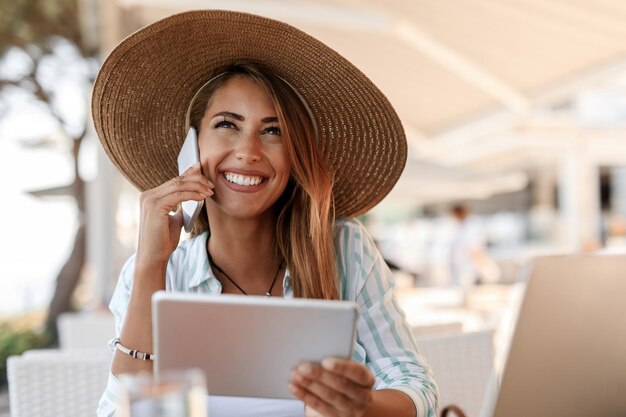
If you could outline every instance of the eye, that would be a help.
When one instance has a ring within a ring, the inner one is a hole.
[[[216,122],[213,127],[216,128],[221,128],[236,129],[237,127],[232,121],[225,119],[223,119]]]
[[[265,129],[264,128],[263,134],[267,134],[280,136],[281,135],[281,131],[279,127],[280,126],[271,126]]]

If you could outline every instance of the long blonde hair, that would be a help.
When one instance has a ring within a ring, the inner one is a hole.
[[[293,88],[277,76],[259,66],[247,63],[238,63],[230,66],[200,91],[191,107],[189,123],[199,131],[202,119],[214,93],[232,77],[244,77],[252,79],[264,89],[273,102],[291,163],[291,178],[286,189],[276,205],[276,232],[278,253],[285,261],[291,276],[294,295],[302,298],[339,299],[339,285],[333,238],[334,214],[332,210],[332,178],[318,146],[314,122],[301,98]],[[196,223],[192,234],[196,235],[208,229],[206,208]]]

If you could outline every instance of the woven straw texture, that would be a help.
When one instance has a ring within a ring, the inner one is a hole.
[[[92,100],[92,111],[96,129],[105,150],[115,165],[140,191],[153,188],[177,175],[176,158],[185,136],[185,121],[188,104],[195,93],[205,82],[221,72],[231,63],[243,61],[259,64],[286,80],[299,91],[311,108],[319,129],[321,149],[329,167],[335,174],[334,198],[336,216],[355,216],[363,213],[383,199],[395,184],[405,166],[407,151],[406,139],[398,116],[386,97],[362,72],[329,47],[290,25],[254,15],[235,12],[205,10],[187,12],[169,17],[135,32],[116,47],[103,64],[95,83]]]
[[[112,354],[107,348],[85,350],[54,350],[30,351],[20,356],[8,358],[8,374],[11,417],[90,417],[94,416],[99,399],[106,387],[111,362]]]

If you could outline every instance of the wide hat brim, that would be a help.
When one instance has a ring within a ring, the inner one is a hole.
[[[232,11],[200,10],[173,15],[141,29],[123,40],[105,60],[95,81],[92,100],[92,112],[96,131],[108,156],[129,181],[142,191],[156,187],[177,175],[177,156],[185,137],[186,114],[190,101],[199,88],[234,62],[257,63],[290,83],[307,102],[315,118],[319,133],[319,145],[328,167],[334,174],[334,204],[336,217],[350,217],[362,214],[380,202],[395,185],[406,163],[407,145],[403,128],[397,114],[385,96],[361,71],[332,49],[305,33],[287,24],[259,16]]]

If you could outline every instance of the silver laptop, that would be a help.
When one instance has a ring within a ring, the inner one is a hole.
[[[494,389],[481,414],[486,417],[626,417],[626,255],[586,255],[546,257],[538,258],[531,269],[527,288],[521,307],[497,395]]]
[[[311,300],[229,295],[211,296],[201,294],[158,292],[152,297],[153,315],[153,336],[156,356],[155,369],[157,373],[170,369],[199,368],[205,371],[210,396],[232,396],[294,399],[288,390],[291,370],[302,361],[318,362],[327,356],[347,358],[351,357],[355,339],[358,308],[354,302]]]

